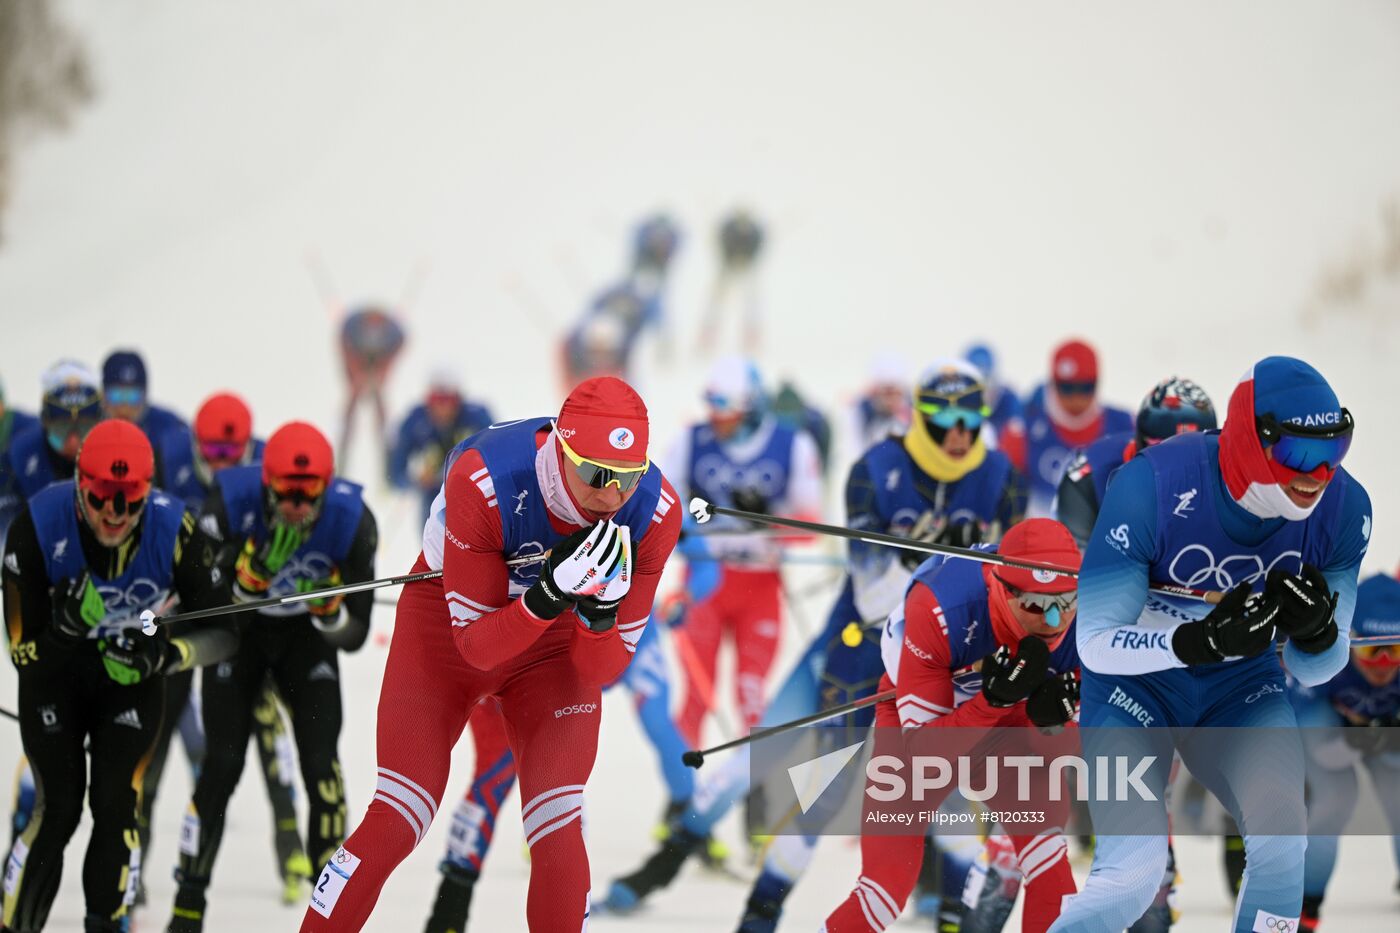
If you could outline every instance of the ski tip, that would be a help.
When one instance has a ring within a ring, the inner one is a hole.
[[[143,633],[148,636],[152,636],[156,633],[157,629],[155,622],[155,615],[152,610],[146,609],[141,612],[140,617],[141,628]]]
[[[709,521],[712,516],[710,503],[699,497],[694,497],[689,504],[689,511],[698,523],[703,524]]]

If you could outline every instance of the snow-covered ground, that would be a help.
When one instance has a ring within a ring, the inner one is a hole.
[[[1102,348],[1104,392],[1128,406],[1171,371],[1200,380],[1221,405],[1249,362],[1272,351],[1305,355],[1333,380],[1360,427],[1348,466],[1370,487],[1377,514],[1370,569],[1391,569],[1400,555],[1400,498],[1390,480],[1400,447],[1389,411],[1400,387],[1391,362],[1400,346],[1400,232],[1387,233],[1382,207],[1400,194],[1400,7],[1388,2],[1182,3],[1141,7],[1096,0],[1053,4],[806,3],[484,2],[226,4],[206,0],[73,1],[62,4],[90,43],[100,96],[68,133],[22,151],[0,259],[1,371],[11,405],[34,408],[39,371],[62,354],[97,362],[116,344],[146,351],[155,399],[189,412],[208,391],[233,386],[252,402],[261,431],[295,414],[334,428],[341,397],[332,320],[320,306],[303,265],[309,248],[322,254],[346,298],[396,298],[416,263],[430,264],[393,394],[399,407],[421,393],[428,368],[450,359],[503,418],[548,413],[558,405],[553,343],[589,293],[623,269],[628,224],[651,209],[670,209],[686,229],[672,289],[678,352],[665,365],[649,359],[641,378],[660,440],[696,413],[703,362],[688,351],[714,267],[713,222],[733,205],[747,204],[772,225],[762,287],[767,320],[762,363],[831,405],[851,396],[876,350],[897,345],[917,364],[988,337],[1018,388],[1039,378],[1053,340],[1083,333]],[[600,881],[632,867],[646,849],[662,796],[627,703],[614,696],[605,707],[602,752],[589,791],[593,875]],[[236,798],[212,893],[209,931],[293,930],[300,912],[276,906],[262,794],[251,771]],[[1327,910],[1330,925],[1380,930],[1400,918],[1385,839],[1346,842]],[[597,919],[598,928],[725,930],[746,894],[739,884],[694,872],[636,920]],[[375,644],[346,661],[343,753],[352,813],[366,805],[373,769],[372,719],[384,649]],[[515,811],[508,811],[475,902],[473,930],[519,929],[527,874]],[[425,913],[445,835],[444,819],[389,884],[370,930],[412,930]],[[1212,842],[1183,840],[1183,929],[1220,930],[1229,912]],[[856,872],[854,848],[832,839],[793,898],[786,929],[809,929],[844,895]],[[351,453],[346,472],[366,480],[386,534],[382,570],[406,569],[415,552],[412,510],[385,494],[367,445]],[[185,777],[173,767],[161,803],[144,930],[163,927]],[[79,929],[81,832],[74,842],[52,929]],[[13,730],[0,733],[0,765],[19,755]],[[450,791],[459,794],[470,760],[464,746]],[[13,673],[4,665],[0,693],[13,702]]]

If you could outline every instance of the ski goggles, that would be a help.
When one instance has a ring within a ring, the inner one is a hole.
[[[929,423],[943,429],[950,429],[961,423],[968,431],[977,430],[992,412],[987,405],[969,405],[952,402],[939,402],[919,400],[914,407]],[[976,396],[979,402],[982,392],[978,391],[958,400],[960,403],[964,398],[971,402],[970,396]]]
[[[562,437],[558,437],[558,442],[563,452],[571,463],[577,476],[588,486],[595,489],[604,489],[611,485],[616,485],[620,492],[627,492],[636,487],[650,467],[649,459],[639,466],[631,467],[622,467],[606,465],[581,456],[574,451]]]
[[[309,503],[313,504],[320,500],[327,487],[327,480],[317,477],[274,477],[268,481],[268,491],[271,498],[277,503],[289,502],[293,504]]]
[[[1092,395],[1096,393],[1097,384],[1095,380],[1086,381],[1055,381],[1055,388],[1058,395]]]
[[[717,415],[743,415],[753,408],[753,402],[751,398],[739,398],[708,392],[702,397],[710,412]]]
[[[110,501],[114,512],[118,515],[136,515],[143,509],[150,487],[150,483],[117,483],[109,480],[85,479],[80,485],[87,504],[93,512],[102,512]]]
[[[1400,667],[1400,645],[1366,645],[1353,647],[1354,658],[1361,664],[1370,667]]]
[[[1256,415],[1256,425],[1262,446],[1270,450],[1274,461],[1284,467],[1298,473],[1309,474],[1324,465],[1334,472],[1348,452],[1352,439],[1354,424],[1350,411],[1344,408],[1340,412],[1339,424],[1314,428],[1279,421],[1271,414]]]
[[[247,448],[247,442],[241,443],[221,441],[200,441],[199,446],[199,451],[204,460],[211,464],[227,464],[241,461]]]
[[[1061,593],[1052,594],[1031,592],[1019,589],[998,576],[998,580],[1011,596],[1026,611],[1043,614],[1055,609],[1064,614],[1074,611],[1077,605],[1077,590],[1071,590]]]
[[[107,405],[124,406],[139,406],[145,403],[146,390],[138,387],[111,387],[104,390],[104,398]]]

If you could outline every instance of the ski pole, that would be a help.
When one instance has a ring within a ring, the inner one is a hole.
[[[792,721],[753,732],[748,735],[702,750],[689,750],[682,754],[682,761],[686,766],[697,769],[702,766],[706,755],[741,746],[761,739],[788,732],[800,727],[840,716],[894,698],[896,694],[894,690],[889,690],[838,706],[827,709]]]
[[[785,527],[895,548],[954,557],[1020,569],[1047,571],[1061,576],[1078,577],[1077,570],[1007,557],[995,552],[977,550],[916,540],[874,531],[859,531],[845,527],[750,512],[717,506],[698,497],[691,499],[689,510],[700,524],[706,523],[715,515],[723,515],[753,522]],[[1182,598],[1199,600],[1212,604],[1219,603],[1224,594],[1217,591],[1204,591],[1174,584],[1152,583],[1148,586],[1151,591]]]
[[[302,593],[296,593],[182,613],[156,615],[151,609],[143,610],[140,616],[142,631],[148,635],[154,635],[157,625],[177,618],[184,622],[235,614],[347,594],[438,578],[442,576],[442,570],[427,571],[346,584]],[[509,566],[518,566],[541,562],[550,555],[547,551],[541,554],[509,559],[505,563]]]

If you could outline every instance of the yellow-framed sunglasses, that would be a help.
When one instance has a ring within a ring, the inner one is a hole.
[[[650,467],[649,457],[642,465],[635,467],[623,467],[609,466],[581,456],[574,451],[560,435],[558,439],[562,451],[574,467],[576,473],[583,482],[591,488],[604,489],[610,485],[616,485],[620,492],[627,492],[633,489],[641,480]]]

